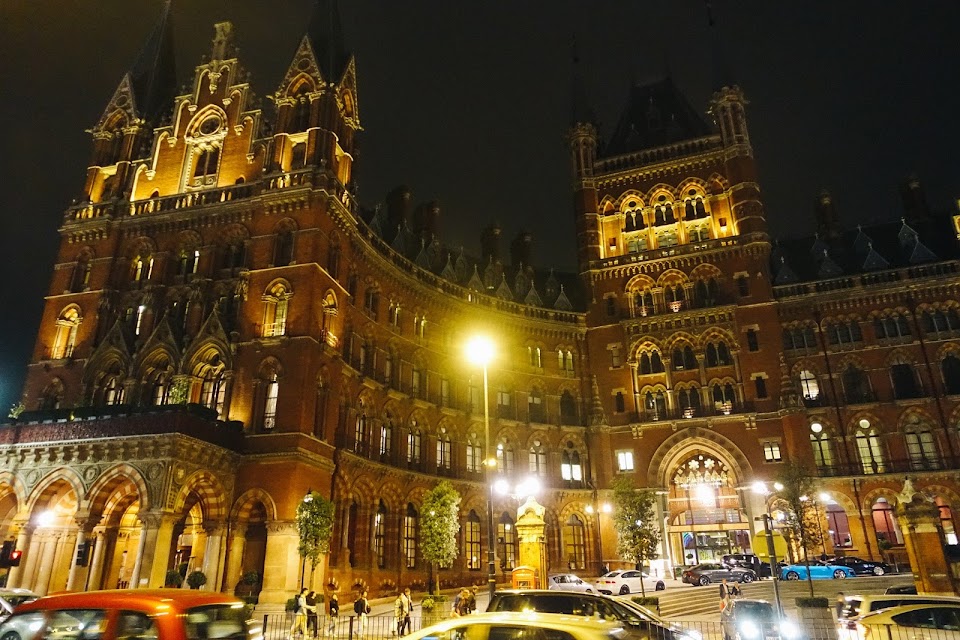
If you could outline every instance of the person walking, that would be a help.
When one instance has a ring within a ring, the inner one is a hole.
[[[368,615],[370,612],[370,607],[367,595],[368,594],[367,590],[363,590],[360,595],[354,603],[354,613],[359,617],[358,635],[362,637],[366,630]]]
[[[410,588],[405,588],[398,596],[395,602],[395,613],[397,628],[397,635],[401,637],[412,630],[411,619],[411,613],[413,605],[410,595]]]
[[[467,607],[467,613],[470,614],[474,612],[477,608],[476,593],[476,587],[471,587],[468,592]]]
[[[316,591],[310,590],[305,597],[307,621],[306,622],[306,628],[308,633],[312,638],[316,638],[318,635],[318,619],[317,596]]]
[[[326,630],[327,634],[335,635],[339,612],[338,594],[335,592],[330,595],[329,610],[329,622]]]
[[[730,588],[727,583],[727,579],[723,579],[720,585],[719,589],[720,603],[719,605],[721,613],[725,609],[728,603],[730,596]]]
[[[462,588],[454,600],[451,613],[452,617],[460,617],[466,615],[468,612],[469,590],[466,588]]]
[[[294,640],[295,636],[299,633],[301,637],[305,635],[306,631],[307,612],[306,595],[308,590],[304,587],[294,598],[293,613],[294,611],[294,619],[289,634],[291,640]]]

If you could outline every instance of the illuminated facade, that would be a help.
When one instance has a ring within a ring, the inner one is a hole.
[[[490,366],[489,405],[498,475],[518,480],[533,474],[543,482],[550,567],[587,573],[620,561],[603,504],[611,481],[621,472],[659,493],[665,540],[658,571],[747,549],[764,499],[745,490],[756,479],[771,479],[783,459],[802,459],[824,475],[824,547],[870,557],[903,543],[890,509],[906,475],[940,502],[946,536],[953,537],[960,359],[956,226],[926,211],[916,187],[905,190],[908,211],[903,223],[843,233],[825,195],[819,203],[819,237],[775,245],[768,236],[740,88],[726,86],[713,94],[710,127],[669,81],[635,88],[616,131],[603,148],[586,118],[570,129],[579,277],[532,269],[529,236],[520,235],[502,257],[498,228],[485,231],[479,260],[445,250],[436,236],[437,206],[412,206],[409,191],[393,191],[383,209],[364,210],[351,194],[355,137],[361,127],[355,63],[342,44],[335,12],[322,1],[275,93],[269,122],[253,99],[227,23],[217,24],[209,60],[197,67],[189,94],[174,96],[169,24],[165,17],[93,129],[94,151],[81,202],[65,211],[61,246],[23,396],[27,411],[1,433],[0,530],[25,552],[9,583],[43,592],[69,588],[162,585],[169,569],[204,570],[210,588],[233,591],[247,571],[261,573],[260,602],[281,604],[302,581],[293,516],[310,488],[334,499],[338,517],[324,582],[347,590],[364,583],[377,596],[428,579],[417,541],[421,496],[440,478],[449,478],[463,495],[459,559],[439,573],[444,585],[485,582],[486,502],[481,372],[466,363],[462,347],[476,330],[495,335],[500,355]],[[504,570],[517,558],[514,497],[495,501],[496,551]]]

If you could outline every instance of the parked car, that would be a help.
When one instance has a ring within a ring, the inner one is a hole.
[[[665,628],[669,628],[676,632],[681,632],[686,640],[703,640],[703,636],[701,632],[695,629],[685,628],[681,623],[664,619],[659,614],[652,611],[647,607],[634,602],[631,598],[618,598],[617,602],[630,609],[642,619],[650,620]]]
[[[481,613],[445,620],[405,636],[405,640],[449,640],[460,639],[483,640],[620,640],[624,634],[619,623],[599,621],[579,616],[531,612],[526,613],[500,612],[496,613]]]
[[[886,640],[892,638],[900,638],[914,640],[960,640],[960,604],[939,603],[903,606],[885,609],[862,616],[856,622],[856,635],[861,640]]]
[[[552,613],[615,621],[623,628],[625,636],[624,640],[701,640],[700,634],[689,632],[664,624],[651,616],[640,615],[637,611],[618,600],[604,595],[544,590],[498,590],[493,596],[487,608],[487,613],[500,612],[529,612]]]
[[[709,563],[703,563],[682,572],[682,582],[694,585],[704,586],[716,582],[720,582],[725,579],[742,583],[750,583],[757,579],[757,575],[753,570],[740,567],[726,567],[721,564]]]
[[[640,593],[646,591],[661,591],[665,589],[664,581],[647,575],[638,570],[614,570],[605,574],[594,581],[594,587],[596,591],[607,595],[618,594],[623,595],[631,593]]]
[[[574,574],[552,574],[548,576],[548,589],[593,593],[594,589],[590,584],[584,581],[579,577]]]
[[[884,593],[887,595],[917,595],[917,589],[915,583],[889,586]]]
[[[773,575],[770,567],[770,563],[761,561],[759,557],[754,554],[740,553],[742,554],[726,554],[722,556],[721,562],[724,566],[733,567],[739,567],[751,569],[761,578]]]
[[[40,596],[27,589],[13,588],[9,589],[3,588],[0,591],[0,623],[4,620],[13,612],[14,608],[23,603],[35,600]]]
[[[811,562],[809,566],[809,574],[812,579],[845,579],[856,575],[853,569],[849,567],[819,561],[817,562]],[[781,567],[780,580],[796,580],[807,579],[807,566],[804,564],[789,564]]]
[[[43,597],[19,605],[14,613],[0,625],[0,637],[4,640],[50,640],[54,639],[87,640],[127,640],[133,638],[144,640],[262,640],[262,627],[254,621],[246,620],[244,605],[239,599],[216,592],[172,589],[113,590],[67,593]]]
[[[829,562],[836,565],[845,566],[853,569],[856,575],[873,575],[880,576],[891,572],[891,568],[887,563],[880,561],[865,560],[858,557],[850,556],[832,558]]]
[[[960,597],[948,596],[885,595],[853,595],[845,597],[843,606],[838,616],[838,625],[840,629],[848,634],[856,629],[856,619],[867,614],[881,610],[896,607],[926,604],[942,604],[953,605],[960,604]]]
[[[799,636],[799,628],[795,623],[789,620],[779,620],[772,605],[768,601],[755,599],[734,599],[721,611],[721,623],[724,640],[755,640],[759,638],[776,638],[791,639]]]

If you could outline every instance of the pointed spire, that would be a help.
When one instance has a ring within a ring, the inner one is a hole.
[[[591,375],[591,396],[592,394],[590,413],[590,422],[591,426],[601,426],[606,424],[606,420],[600,395],[598,380],[596,375]]]
[[[339,81],[350,57],[347,51],[343,34],[341,19],[337,0],[316,0],[314,9],[308,27],[307,36],[310,40],[317,61],[327,82],[335,82]]]
[[[131,68],[129,74],[140,116],[151,120],[166,108],[170,107],[176,92],[176,75],[172,17],[172,1],[166,0],[160,19]]]
[[[779,364],[781,376],[780,387],[780,408],[783,409],[797,408],[801,406],[800,398],[785,361],[784,355],[781,351],[779,355]]]

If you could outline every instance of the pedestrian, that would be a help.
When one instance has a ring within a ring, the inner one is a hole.
[[[471,587],[468,592],[467,607],[467,614],[473,613],[477,607],[476,598],[476,587]]]
[[[294,598],[293,610],[294,618],[289,635],[291,640],[299,633],[302,637],[306,632],[307,609],[306,600],[307,589],[303,588]]]
[[[412,630],[411,619],[411,615],[413,604],[410,595],[410,588],[405,588],[398,596],[395,602],[395,614],[397,626],[397,635],[401,637]]]
[[[846,602],[843,592],[838,592],[835,606],[836,612],[836,617],[839,619],[843,612]]]
[[[329,623],[327,629],[327,634],[335,634],[339,613],[339,607],[338,596],[336,592],[335,592],[330,595],[329,610]]]
[[[308,632],[311,637],[316,638],[318,635],[318,620],[317,599],[317,595],[315,591],[309,590],[305,598],[307,619],[306,627]]]
[[[730,595],[730,589],[727,583],[727,579],[723,579],[720,585],[719,590],[720,602],[719,607],[721,612],[726,608]]]
[[[358,635],[363,636],[366,629],[368,615],[370,612],[370,607],[367,596],[368,591],[364,589],[354,603],[354,612],[359,618]]]
[[[453,606],[452,617],[460,617],[468,614],[469,592],[468,588],[462,588],[454,600]]]

